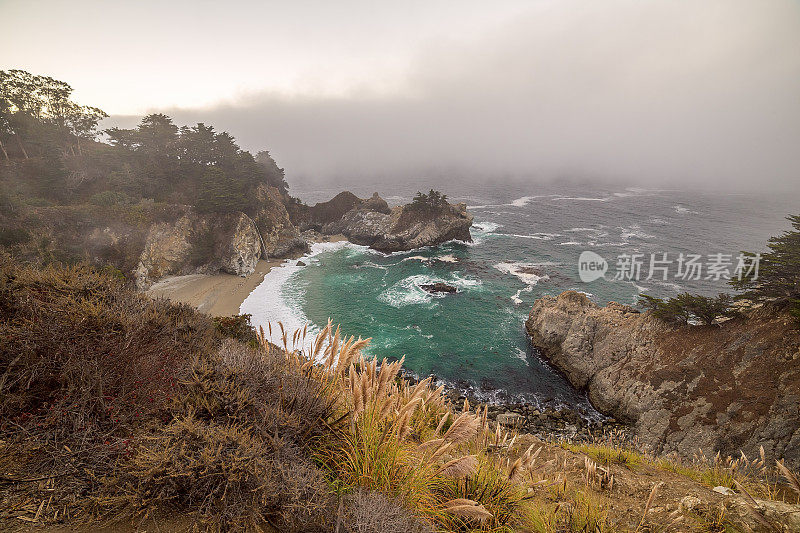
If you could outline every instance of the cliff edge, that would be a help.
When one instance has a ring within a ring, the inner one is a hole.
[[[680,456],[691,457],[701,447],[705,453],[716,451],[737,456],[742,452],[755,456],[762,444],[768,455],[784,459],[794,468],[800,467],[800,338],[797,324],[792,317],[762,309],[751,312],[749,316],[730,320],[718,326],[670,326],[649,315],[613,302],[602,308],[577,291],[567,291],[556,297],[537,299],[526,322],[526,329],[534,346],[577,387],[586,390],[592,403],[601,411],[633,425],[635,434],[657,453],[677,452]]]

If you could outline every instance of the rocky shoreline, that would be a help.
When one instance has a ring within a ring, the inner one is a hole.
[[[547,297],[537,300],[526,323],[526,329],[533,343],[548,361],[561,371],[576,388],[587,391],[589,399],[598,410],[631,425],[637,438],[655,453],[672,453],[689,459],[700,450],[738,457],[742,452],[751,457],[758,456],[762,445],[769,459],[783,459],[793,468],[800,467],[800,340],[796,319],[773,309],[762,308],[715,326],[672,326],[630,307],[612,302],[601,308],[580,292],[566,291],[556,298]]]
[[[505,401],[500,398],[488,398],[485,394],[478,395],[473,387],[466,384],[458,385],[433,376],[433,386],[444,386],[445,395],[456,409],[460,408],[466,400],[473,409],[477,406],[486,407],[488,418],[504,427],[535,436],[544,441],[566,440],[577,442],[590,442],[603,435],[613,432],[623,436],[628,434],[630,428],[611,417],[588,411],[584,408],[568,406],[551,398],[538,403],[519,401]],[[405,379],[414,385],[424,378],[409,370],[402,368],[401,373]]]

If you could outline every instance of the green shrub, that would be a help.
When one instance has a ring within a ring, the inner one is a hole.
[[[28,231],[22,228],[0,228],[0,246],[6,246],[8,247],[26,243],[32,238]]]
[[[484,455],[480,457],[478,467],[475,473],[458,479],[443,479],[435,489],[436,493],[444,500],[467,499],[480,503],[493,516],[480,522],[474,518],[456,515],[444,514],[439,519],[440,523],[446,527],[448,531],[471,531],[482,527],[493,531],[503,528],[510,528],[521,518],[526,497],[526,491],[520,484],[510,480],[506,469],[501,467],[496,460]]]
[[[108,190],[93,195],[90,199],[90,203],[94,205],[105,206],[123,205],[130,202],[130,198],[123,192]]]
[[[201,266],[213,260],[215,256],[215,249],[217,242],[216,233],[220,228],[210,227],[193,232],[190,238],[191,246],[190,252],[186,260],[189,266],[193,269]]]
[[[762,254],[758,269],[746,269],[732,278],[730,282],[735,288],[746,291],[741,297],[752,299],[756,301],[774,303],[781,307],[788,308],[792,314],[800,319],[800,215],[792,215],[787,217],[794,229],[779,236],[770,238],[767,244],[769,252]],[[744,253],[751,261],[755,261],[755,253]]]
[[[447,206],[447,196],[435,190],[431,189],[427,194],[417,192],[409,206],[412,210],[431,211],[437,211]]]
[[[195,204],[199,212],[228,213],[239,211],[246,211],[253,202],[247,193],[246,184],[229,176],[221,168],[211,167],[203,175]]]
[[[708,297],[683,293],[675,297],[665,300],[644,294],[640,295],[640,305],[651,311],[654,316],[666,322],[677,324],[686,324],[691,319],[695,319],[706,325],[711,325],[720,317],[729,316],[731,312],[730,306],[733,300],[732,296],[727,294],[720,294],[716,297]]]
[[[251,323],[251,314],[241,314],[227,317],[215,317],[212,319],[215,328],[222,336],[231,338],[255,346],[257,339],[255,331]]]

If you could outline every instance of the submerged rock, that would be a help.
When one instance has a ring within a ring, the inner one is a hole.
[[[422,289],[430,293],[457,293],[458,291],[456,287],[447,284],[442,282],[438,282],[431,284],[425,284],[421,285]]]
[[[630,307],[614,303],[599,307],[582,294],[568,290],[556,298],[548,297],[537,300],[525,325],[534,346],[578,388],[587,389],[589,398],[597,409],[633,426],[637,437],[656,453],[676,452],[690,459],[701,447],[706,453],[718,451],[738,457],[740,450],[754,458],[763,444],[769,458],[785,457],[787,465],[800,466],[800,360],[785,356],[797,352],[800,346],[796,323],[791,317],[765,310],[712,327],[696,326],[674,327]]]

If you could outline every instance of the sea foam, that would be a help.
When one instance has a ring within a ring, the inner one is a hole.
[[[298,259],[287,260],[279,266],[273,268],[265,275],[264,279],[248,296],[241,305],[239,310],[240,314],[250,314],[253,327],[263,327],[268,339],[275,344],[282,345],[279,322],[283,325],[289,339],[294,331],[302,329],[308,324],[308,329],[304,348],[309,348],[311,341],[319,330],[317,326],[309,322],[301,307],[301,291],[291,283],[290,278],[304,267],[297,264],[301,260],[307,265],[316,263],[319,254],[344,248],[350,248],[363,251],[366,247],[356,245],[344,241],[333,243],[312,243],[310,252]],[[270,335],[269,324],[273,327]]]
[[[379,300],[395,308],[411,305],[431,305],[435,298],[442,298],[448,295],[441,293],[431,294],[421,286],[437,283],[445,283],[461,290],[473,289],[482,285],[480,280],[460,277],[457,273],[453,273],[452,279],[446,279],[435,275],[419,274],[406,277],[395,283],[378,296]]]
[[[503,262],[494,265],[494,268],[504,273],[513,275],[519,279],[524,283],[531,286],[535,285],[541,280],[550,278],[547,275],[542,273],[541,275],[528,271],[526,272],[527,269],[539,269],[543,264],[536,264],[516,262]]]

